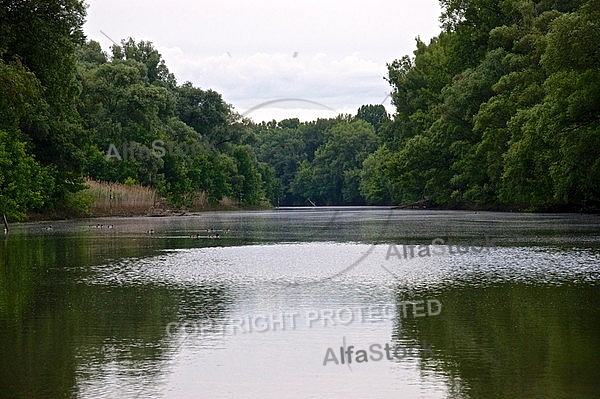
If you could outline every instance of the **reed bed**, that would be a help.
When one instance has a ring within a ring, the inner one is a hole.
[[[137,185],[129,185],[118,183],[104,182],[100,182],[90,179],[85,180],[89,192],[93,198],[93,202],[91,206],[91,215],[96,216],[116,215],[117,216],[136,215],[152,213],[153,209],[157,206],[158,197],[155,189]]]

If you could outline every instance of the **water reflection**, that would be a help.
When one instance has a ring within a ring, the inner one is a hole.
[[[230,397],[234,395],[249,397],[334,397],[348,394],[375,397],[571,397],[594,398],[600,393],[596,363],[600,354],[599,321],[600,282],[599,218],[585,215],[531,215],[460,212],[407,212],[373,208],[225,213],[219,212],[179,218],[109,218],[98,221],[54,222],[51,232],[41,223],[15,226],[0,247],[0,397],[56,398],[65,397]],[[498,238],[499,250],[489,253],[407,259],[385,258],[390,244],[429,243],[436,237],[479,238],[487,234]],[[434,355],[347,365],[322,364],[328,348],[348,347],[363,348],[375,343],[402,346],[421,344],[424,340],[431,345]],[[217,328],[260,315],[265,316],[297,312],[296,327],[247,332]],[[443,305],[441,314],[424,317],[403,317],[403,301],[436,299]],[[373,315],[347,323],[332,323],[339,309],[362,309],[387,308],[389,317],[377,319]],[[167,325],[186,322],[213,323],[215,328],[198,331],[182,328],[169,335]],[[219,238],[192,238],[209,230],[223,232]],[[327,323],[322,313],[329,310],[335,316]],[[341,274],[335,274],[360,259],[359,264]],[[98,223],[115,226],[111,229],[93,227]]]
[[[599,391],[597,361],[600,355],[600,338],[597,333],[600,327],[598,287],[578,284],[567,284],[559,286],[548,286],[532,284],[511,284],[505,283],[483,289],[477,286],[457,288],[453,287],[444,287],[424,295],[435,295],[444,305],[444,312],[440,317],[406,320],[395,333],[419,340],[428,336],[437,350],[434,360],[424,359],[422,365],[444,376],[449,386],[453,386],[451,397],[596,397]]]

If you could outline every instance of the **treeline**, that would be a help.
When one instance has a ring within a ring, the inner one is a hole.
[[[243,120],[216,92],[195,87],[190,83],[179,85],[151,43],[128,40],[112,47],[110,56],[104,53],[97,42],[86,41],[81,29],[85,16],[85,8],[81,0],[54,0],[50,1],[1,1],[0,9],[0,211],[13,219],[22,219],[30,210],[50,212],[67,207],[82,208],[89,206],[80,195],[84,187],[83,178],[155,187],[172,206],[187,207],[199,194],[216,203],[225,198],[232,198],[244,207],[267,204],[265,193],[271,191],[272,171],[267,165],[258,163],[252,149],[247,143],[247,136],[251,133],[250,122]],[[161,142],[163,150],[162,156],[148,156],[141,149]],[[106,157],[110,148],[120,151],[117,157]]]
[[[217,202],[225,197],[234,198],[244,205],[257,205],[266,200],[264,192],[270,190],[265,183],[269,171],[267,166],[258,163],[251,148],[245,143],[251,131],[248,121],[244,121],[224,102],[219,94],[211,90],[203,90],[188,83],[178,86],[173,75],[169,72],[159,53],[147,42],[135,42],[131,39],[113,47],[110,59],[102,52],[98,42],[89,42],[79,46],[77,69],[82,89],[76,106],[89,140],[85,147],[83,174],[97,180],[134,183],[157,188],[172,204],[183,207],[188,206],[199,192],[207,193],[210,201]]]
[[[419,41],[413,58],[406,56],[388,65],[388,80],[393,88],[393,101],[397,110],[393,122],[381,128],[382,145],[364,161],[364,196],[368,203],[403,203],[425,199],[441,206],[457,208],[469,207],[532,210],[598,210],[600,203],[600,9],[600,1],[524,0],[441,0],[443,32],[428,44]]]
[[[282,205],[365,205],[366,201],[361,183],[367,180],[363,175],[364,163],[382,142],[377,133],[380,127],[390,119],[383,105],[365,105],[359,109],[356,116],[342,115],[335,118],[300,123],[298,119],[287,119],[278,123],[274,121],[256,125],[253,145],[259,161],[266,163],[274,170],[276,181],[276,191],[270,194],[271,203]]]
[[[443,0],[442,32],[427,45],[418,39],[415,53],[388,64],[388,78],[396,111],[391,119],[382,105],[364,105],[356,114],[301,123],[296,119],[256,124],[242,117],[215,92],[186,83],[179,85],[151,43],[130,39],[104,53],[97,42],[87,41],[82,32],[86,9],[80,0],[0,1],[0,212],[20,220],[30,211],[51,211],[65,207],[86,208],[81,195],[84,178],[153,187],[171,204],[185,209],[200,195],[215,204],[229,197],[244,206],[287,205],[395,205],[422,201],[449,208],[544,210],[595,210],[600,206],[600,47],[597,42],[600,26],[600,1],[531,1]],[[165,150],[155,157],[157,145]]]
[[[600,48],[597,37],[600,33],[600,1],[539,1],[443,0],[442,33],[426,44],[419,40],[413,57],[406,56],[388,65],[388,80],[393,89],[392,96],[396,111],[391,120],[381,105],[367,105],[360,108],[356,116],[302,123],[295,119],[256,125],[256,140],[252,145],[259,160],[271,166],[281,187],[277,197],[279,205],[360,205],[364,204],[385,205],[425,203],[440,207],[540,211],[546,210],[595,211],[600,210]]]

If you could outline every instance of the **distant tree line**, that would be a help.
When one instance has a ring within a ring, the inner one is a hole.
[[[82,31],[86,8],[80,0],[0,1],[0,213],[21,220],[30,211],[50,211],[64,206],[84,187],[82,178],[153,186],[174,206],[187,207],[201,191],[215,204],[228,196],[244,206],[271,205],[400,205],[425,200],[439,207],[534,210],[595,210],[600,206],[600,9],[600,1],[540,1],[442,0],[442,32],[427,45],[418,39],[414,56],[405,56],[387,65],[395,113],[391,118],[382,105],[363,105],[356,114],[302,123],[297,118],[256,124],[242,117],[213,90],[195,87],[189,82],[179,85],[152,43],[130,39],[112,47],[110,55],[103,52],[98,42],[86,41]],[[165,143],[210,143],[206,151],[181,156],[105,158],[111,144],[136,143],[150,147],[155,139]]]

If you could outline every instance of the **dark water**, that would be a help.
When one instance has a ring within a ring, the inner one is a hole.
[[[14,225],[8,237],[0,241],[0,398],[216,398],[220,397],[269,398],[349,397],[394,398],[600,398],[600,217],[587,215],[547,215],[389,210],[380,208],[331,208],[240,212],[217,212],[185,217],[161,218],[116,218]],[[351,353],[352,363],[341,363],[340,349]]]

